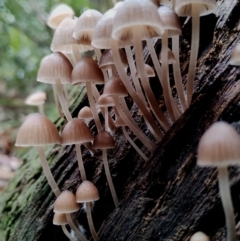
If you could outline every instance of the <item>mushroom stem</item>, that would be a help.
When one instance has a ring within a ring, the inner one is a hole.
[[[105,121],[105,130],[108,131],[109,129],[109,125],[108,112],[108,108],[106,107],[104,107]]]
[[[142,44],[141,37],[141,31],[136,26],[133,31],[133,40],[135,51],[137,69],[140,75],[141,82],[147,98],[153,112],[159,123],[164,126],[168,123],[167,122],[166,118],[163,113],[160,109],[152,91],[149,81],[149,80],[146,74],[145,68],[145,64],[143,58]]]
[[[54,84],[52,86],[54,97],[55,104],[57,108],[58,112],[61,117],[63,117],[62,109],[61,108],[57,94],[56,87]]]
[[[179,52],[179,36],[173,36],[172,39],[172,48],[175,59],[175,61],[177,62],[173,63],[173,69],[175,82],[178,95],[181,105],[184,111],[186,110],[187,106],[184,90],[182,82],[181,72],[180,69]]]
[[[98,133],[103,129],[98,115],[95,102],[93,98],[92,89],[92,84],[90,82],[86,82],[86,86],[88,98],[90,106],[90,107],[92,110],[93,116],[98,132]]]
[[[97,58],[98,64],[99,62],[99,61],[101,57],[102,53],[101,53],[100,49],[94,47],[94,51]],[[104,74],[104,78],[105,84],[107,82],[108,78],[107,71],[106,70],[102,70],[103,76]]]
[[[66,117],[68,121],[72,119],[72,117],[69,111],[66,101],[64,96],[63,91],[62,85],[60,80],[58,79],[56,82],[55,86],[56,90],[59,100],[60,103],[64,114]]]
[[[66,100],[67,106],[69,107],[70,106],[69,97],[68,91],[65,84],[64,86],[63,84],[63,88],[64,96]]]
[[[107,155],[107,151],[108,150],[104,149],[102,151],[102,157],[104,165],[104,167],[107,179],[110,189],[111,193],[115,206],[116,207],[117,207],[119,203],[116,192],[114,186],[111,176],[109,168]]]
[[[160,141],[163,135],[157,124],[155,123],[154,119],[149,112],[144,104],[144,103],[137,94],[134,89],[130,82],[128,77],[126,73],[125,72],[120,56],[118,48],[118,42],[116,41],[112,41],[112,47],[111,45],[113,56],[114,62],[120,76],[124,84],[130,95],[133,99],[142,112],[144,117],[145,117],[146,123],[149,129],[156,139],[158,141]]]
[[[63,231],[66,236],[72,241],[76,241],[78,240],[73,237],[71,235],[68,231],[65,225],[61,225]]]
[[[230,241],[236,241],[235,221],[234,213],[233,208],[228,180],[228,168],[226,167],[218,167],[218,178],[219,190],[223,207],[225,215],[227,230],[227,240]]]
[[[78,165],[80,173],[82,180],[83,181],[87,180],[86,179],[86,175],[85,170],[83,163],[81,151],[81,145],[79,144],[75,144],[75,147],[78,161]]]
[[[122,126],[122,130],[125,137],[128,141],[138,153],[146,162],[148,159],[142,151],[138,147],[130,137],[128,134],[127,130],[126,132],[126,127],[124,126]]]
[[[54,179],[49,167],[48,163],[46,159],[44,150],[43,146],[37,146],[37,151],[38,149],[39,156],[43,170],[44,173],[47,179],[48,183],[50,186],[53,192],[56,196],[59,196],[61,192],[57,184]]]
[[[40,114],[45,115],[44,110],[44,104],[42,104],[38,106],[38,109]]]
[[[172,0],[172,8],[175,12],[176,1],[177,0]]]
[[[192,32],[191,47],[191,51],[190,58],[188,75],[187,86],[187,100],[189,106],[191,104],[194,87],[194,82],[196,70],[197,59],[198,55],[199,41],[199,25],[200,27],[199,9],[198,4],[193,4],[191,5],[192,9]]]
[[[91,234],[92,234],[94,240],[97,241],[98,241],[98,236],[96,230],[95,230],[92,218],[91,209],[91,202],[86,202],[86,206],[87,218]]]
[[[74,220],[72,219],[76,219],[69,213],[66,214],[67,221],[69,225],[75,233],[78,238],[82,241],[87,241],[87,240],[83,235],[78,229],[74,223]]]

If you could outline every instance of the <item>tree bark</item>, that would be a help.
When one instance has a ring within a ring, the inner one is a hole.
[[[231,124],[240,132],[240,68],[228,65],[229,59],[234,48],[240,39],[239,30],[239,22],[240,2],[236,0],[219,0],[216,15],[211,15],[201,18],[200,45],[193,103],[165,135],[153,156],[146,162],[142,160],[125,140],[121,131],[117,130],[114,136],[116,143],[115,149],[108,151],[110,169],[120,203],[116,210],[107,184],[102,161],[100,156],[91,157],[89,151],[83,150],[83,157],[87,178],[95,184],[99,190],[100,200],[95,203],[93,214],[93,219],[101,241],[143,241],[172,240],[177,241],[188,240],[192,234],[198,231],[203,231],[213,240],[226,240],[225,220],[218,189],[215,168],[201,168],[196,165],[197,148],[200,137],[213,122],[223,120]],[[11,181],[0,198],[0,241],[26,241],[67,240],[60,227],[52,225],[54,196],[43,175],[37,155],[34,151],[30,150],[24,159],[25,163]],[[55,145],[54,149],[48,148],[48,158],[54,176],[62,191],[66,189],[75,192],[81,182],[74,147],[63,148]],[[191,31],[191,19],[182,19],[183,27],[183,34],[181,40],[181,59],[183,78],[185,84],[188,69]],[[239,222],[240,206],[240,169],[236,167],[230,167],[230,185],[236,220],[236,224]],[[86,236],[90,237],[85,212],[79,211],[76,215],[79,222],[86,230]],[[146,133],[150,135],[141,118],[136,116],[137,108],[129,99],[129,105],[133,104],[132,112],[136,120]],[[79,98],[72,110],[72,115],[76,116],[80,108],[86,104],[86,98]],[[162,100],[161,89],[153,78],[151,84],[157,97]],[[146,60],[151,64],[150,58],[146,49]],[[96,134],[96,129],[92,121],[91,126],[92,131]],[[240,228],[236,225],[239,241],[240,239]],[[156,51],[159,52],[160,43],[156,42]],[[147,153],[146,148],[140,148]],[[60,119],[58,125],[63,124]]]

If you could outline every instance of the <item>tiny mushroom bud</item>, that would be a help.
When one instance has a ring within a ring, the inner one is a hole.
[[[209,237],[204,233],[199,231],[200,232],[196,232],[190,239],[190,241],[210,241]]]

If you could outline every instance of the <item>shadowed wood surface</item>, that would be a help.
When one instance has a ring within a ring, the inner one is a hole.
[[[83,156],[87,177],[99,188],[100,200],[96,202],[93,213],[93,219],[101,241],[139,241],[172,240],[177,241],[188,240],[195,231],[202,231],[208,234],[212,240],[226,240],[225,221],[218,191],[215,168],[201,168],[196,166],[196,152],[199,139],[207,128],[214,122],[218,120],[224,120],[231,124],[240,132],[240,68],[228,65],[228,61],[234,48],[239,41],[240,3],[236,0],[218,1],[216,16],[212,14],[201,19],[200,45],[194,96],[192,105],[165,135],[153,156],[148,162],[144,162],[129,145],[125,140],[120,128],[115,134],[116,148],[108,151],[110,168],[115,186],[120,202],[119,206],[115,209],[107,183],[100,154],[95,157],[91,157],[90,153],[84,150]],[[54,196],[41,172],[41,167],[36,153],[32,149],[25,158],[25,163],[0,198],[0,240],[23,241],[67,240],[59,227],[52,225]],[[74,192],[81,181],[79,175],[74,147],[56,147],[51,150],[47,148],[53,173],[62,191],[67,189]],[[181,59],[184,83],[187,75],[191,36],[191,19],[182,19],[183,27],[183,36],[181,40]],[[230,182],[233,201],[235,211],[236,223],[239,223],[240,205],[240,169],[236,167],[230,167]],[[78,211],[77,217],[80,224],[84,227],[89,238],[86,216],[83,211]],[[72,110],[73,116],[77,116],[78,110],[87,103],[86,98],[79,98]],[[142,128],[146,128],[142,123],[140,118],[136,116],[137,107],[133,104],[132,109],[135,118]],[[158,84],[153,77],[151,83],[154,90],[158,88]],[[161,88],[154,94],[162,99]],[[146,60],[151,63],[150,58],[146,50]],[[157,41],[156,50],[160,52],[160,45]],[[96,132],[95,127],[91,122],[91,129]],[[240,230],[237,226],[239,237],[240,241]],[[58,125],[63,121],[59,120]]]

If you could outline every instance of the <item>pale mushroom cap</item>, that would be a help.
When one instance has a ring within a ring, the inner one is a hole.
[[[167,52],[168,60],[168,64],[172,64],[176,62],[175,57],[172,51],[168,48]],[[162,52],[161,50],[159,57],[159,61],[162,62],[162,56],[161,58],[162,54]]]
[[[56,6],[55,6],[53,10],[51,12],[48,18],[47,23],[48,26],[53,29],[56,29],[65,17],[72,17],[74,16],[74,12],[72,8],[66,4],[60,4]]]
[[[128,95],[128,93],[121,79],[117,76],[112,76],[107,82],[105,85],[103,94],[101,95],[106,96],[111,96],[115,95],[119,96],[123,96],[123,97]]]
[[[104,84],[104,78],[103,74],[101,70],[95,61],[90,57],[86,56],[87,57],[82,58],[75,66],[72,72],[72,84],[83,83],[90,82],[94,84]]]
[[[34,113],[29,115],[19,129],[17,136],[15,145],[18,146],[41,146],[49,144],[60,144],[61,140],[60,136],[57,129],[53,123],[45,116],[38,113]]]
[[[115,8],[116,10],[120,7],[121,7],[124,2],[122,1],[117,2],[114,6],[114,10]]]
[[[182,34],[181,33],[181,24],[178,16],[170,7],[164,6],[160,6],[158,9],[158,13],[162,23],[165,30],[168,30],[168,36],[173,36]]]
[[[110,49],[106,49],[102,54],[100,59],[99,62],[99,67],[102,69],[108,70],[106,69],[111,69],[113,65],[115,65],[112,54],[112,50]],[[124,67],[128,67],[128,63],[127,58],[125,52],[121,49],[119,49],[119,53],[122,63]]]
[[[42,60],[40,64],[39,71],[38,69],[37,81],[46,83],[51,84],[55,84],[57,80],[58,81],[60,80],[62,84],[70,84],[71,82],[72,65],[69,61],[63,54],[59,53],[53,53],[49,55],[48,55],[44,58]]]
[[[133,41],[133,30],[137,28],[141,32],[141,36],[142,40],[150,39],[162,35],[164,31],[160,18],[158,14],[156,6],[148,0],[140,0],[142,1],[134,0],[126,0],[122,6],[117,10],[114,20],[112,35],[113,38],[119,41]]]
[[[84,107],[80,110],[78,114],[78,118],[84,120],[92,120],[93,118],[93,114],[91,108],[87,106]]]
[[[45,103],[46,97],[46,93],[41,91],[37,91],[39,92],[36,92],[28,96],[25,100],[25,104],[35,106],[43,105]]]
[[[72,120],[68,121],[62,132],[62,145],[66,145],[79,144],[86,142],[90,142],[93,141],[93,137],[88,127],[85,123],[85,122],[77,118],[73,118]]]
[[[175,9],[176,13],[180,16],[190,16],[192,15],[192,11],[191,4],[197,4],[199,8],[200,13],[200,17],[201,16],[207,15],[214,12],[216,7],[216,0],[176,0],[176,5]]]
[[[108,132],[103,130],[104,131],[99,132],[95,137],[93,143],[93,148],[100,149],[113,149],[115,146],[115,142],[113,138]]]
[[[91,45],[92,37],[95,27],[97,23],[102,16],[102,15],[99,11],[92,9],[88,9],[80,16],[76,22],[74,29],[73,37],[79,40],[79,43],[85,45]]]
[[[98,100],[97,103],[98,107],[110,107],[115,106],[115,103],[112,97],[108,96],[105,96],[101,95]]]
[[[210,241],[209,237],[204,233],[202,232],[196,232],[190,239],[190,241]]]
[[[232,55],[229,61],[229,64],[234,65],[235,65],[239,66],[240,64],[240,42],[239,45],[238,43],[232,53]]]
[[[80,207],[79,208],[79,204],[76,202],[76,198],[75,195],[71,192],[67,190],[65,190],[60,194],[54,203],[54,212],[57,213],[72,213],[78,211]]]
[[[150,66],[147,64],[145,64],[145,70],[148,77],[154,77],[155,75],[154,69]],[[138,72],[139,71],[136,71],[136,75],[139,79],[140,77],[140,76]]]
[[[76,192],[76,201],[79,203],[90,202],[95,201],[99,199],[99,193],[96,187],[92,182],[86,180],[81,183]]]
[[[54,225],[64,225],[68,224],[67,220],[66,215],[65,213],[54,213],[53,222]]]
[[[201,166],[220,166],[224,167],[230,165],[240,164],[240,136],[237,132],[232,126],[227,123],[223,122],[216,122],[204,133],[200,140],[198,147],[198,158],[197,163]]]

